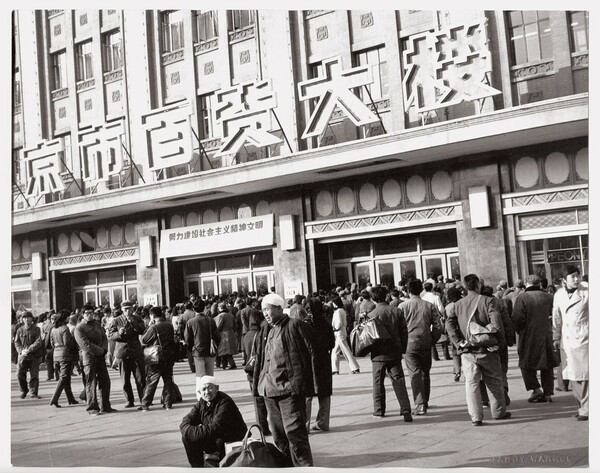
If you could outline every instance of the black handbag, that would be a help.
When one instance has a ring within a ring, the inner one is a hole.
[[[351,331],[350,336],[351,351],[355,357],[363,357],[367,355],[375,344],[380,340],[391,339],[391,336],[383,324],[376,318],[371,318],[360,324]]]
[[[221,461],[219,467],[255,467],[272,468],[293,467],[291,459],[282,453],[275,445],[266,442],[261,428],[258,424],[254,424],[248,430],[242,442],[241,446],[236,447],[226,455]],[[257,429],[260,435],[260,440],[250,437],[251,430],[255,428]]]
[[[209,321],[209,327],[210,345],[210,349],[209,353],[211,357],[216,357],[218,354],[218,347],[212,337],[212,320],[209,315],[208,317]]]
[[[160,345],[154,345],[148,346],[143,349],[144,360],[145,364],[150,365],[154,365],[160,363],[163,357],[163,350],[158,331],[156,331],[158,341]]]
[[[254,373],[254,369],[256,361],[255,344],[257,333],[256,333],[253,340],[252,346],[252,350],[249,358],[246,363],[244,367],[244,371],[248,374],[251,375]]]

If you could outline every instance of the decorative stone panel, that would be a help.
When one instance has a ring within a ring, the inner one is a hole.
[[[15,264],[11,265],[11,276],[31,274],[31,263],[18,263],[20,264]]]
[[[180,82],[180,75],[179,71],[178,71],[171,74],[171,84],[179,84]]]
[[[112,93],[112,102],[115,103],[120,101],[121,99],[121,94],[120,90],[114,90]]]
[[[162,65],[166,65],[169,64],[183,60],[184,56],[184,52],[183,50],[179,50],[177,51],[165,54],[162,57]]]
[[[123,76],[123,72],[122,68],[117,70],[113,71],[104,74],[104,83],[106,84],[117,81],[117,80],[121,80]]]
[[[56,100],[63,98],[68,97],[68,88],[62,88],[51,92],[51,98],[53,101]]]
[[[511,214],[526,213],[547,210],[550,208],[556,209],[577,207],[578,206],[587,206],[589,202],[589,191],[587,186],[570,186],[565,188],[552,190],[535,191],[525,194],[521,193],[514,195],[510,194],[503,196],[503,214],[507,215]]]
[[[84,102],[84,110],[88,111],[93,109],[92,99],[86,99]]]
[[[218,38],[214,38],[214,39],[209,40],[199,43],[194,44],[194,50],[195,54],[197,54],[210,51],[218,48]]]
[[[87,13],[83,13],[85,14],[80,15],[79,20],[81,26],[86,25],[88,22],[88,18]]]
[[[211,61],[210,61],[204,64],[204,75],[208,75],[213,74],[214,70],[214,63]]]
[[[59,118],[66,118],[66,108],[64,107],[60,107],[58,110],[58,114]]]
[[[93,88],[95,85],[95,79],[91,79],[79,82],[76,86],[76,90],[79,92]]]
[[[243,29],[233,31],[229,33],[229,42],[232,43],[243,40],[250,37],[254,36],[255,32],[254,24]]]
[[[321,41],[327,39],[328,37],[328,30],[327,26],[322,26],[316,29],[316,37],[317,41]]]
[[[250,51],[248,50],[243,50],[245,51],[241,51],[239,56],[240,60],[240,64],[250,63]]]
[[[373,14],[372,12],[368,12],[368,13],[361,15],[360,18],[361,28],[367,28],[373,26],[374,22],[373,18]]]
[[[93,252],[77,255],[73,255],[61,257],[49,258],[49,270],[60,270],[79,267],[88,267],[94,265],[98,265],[106,263],[114,263],[128,261],[136,261],[138,258],[138,248],[128,248],[124,249]]]
[[[571,66],[573,70],[585,69],[589,68],[589,55],[588,53],[585,53],[581,54],[574,54],[572,57],[572,66]]]
[[[62,30],[62,25],[60,24],[56,24],[58,25],[54,25],[53,31],[53,35],[55,36],[59,36],[61,34]]]
[[[554,74],[555,70],[554,65],[554,61],[550,60],[550,61],[541,62],[536,64],[530,64],[523,66],[516,66],[512,68],[511,75],[511,82],[517,82],[532,79],[538,77]]]
[[[575,210],[560,212],[542,215],[524,215],[519,218],[519,226],[520,230],[528,230],[544,228],[549,228],[573,225],[578,224]]]

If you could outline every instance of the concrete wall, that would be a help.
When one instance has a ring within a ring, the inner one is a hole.
[[[499,280],[507,278],[506,244],[505,239],[500,194],[500,180],[497,163],[466,163],[454,176],[458,178],[458,182],[463,209],[463,220],[457,223],[457,234],[461,271],[461,277],[473,272],[485,280],[486,284],[494,286]],[[488,186],[489,207],[491,224],[488,228],[475,229],[471,227],[471,215],[468,188],[477,186]]]
[[[145,295],[158,294],[158,304],[162,306],[165,302],[162,292],[161,277],[161,266],[158,257],[158,244],[160,231],[158,218],[149,220],[143,221],[136,223],[136,232],[138,241],[144,236],[154,236],[153,246],[154,262],[153,266],[147,267],[138,259],[136,265],[138,293],[138,302],[143,303]]]
[[[48,268],[48,258],[49,250],[47,238],[31,236],[30,239],[30,248],[31,254],[38,252],[43,253],[43,272],[44,278],[39,280],[33,279],[31,281],[31,307],[33,314],[37,316],[41,313],[49,310],[52,306],[50,286],[51,283]]]

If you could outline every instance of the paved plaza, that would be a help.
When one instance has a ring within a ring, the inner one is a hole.
[[[487,411],[484,427],[472,427],[466,408],[463,382],[452,382],[452,361],[433,361],[430,409],[426,416],[416,417],[413,423],[404,423],[388,379],[386,418],[372,418],[372,388],[371,361],[367,358],[360,358],[361,374],[351,375],[345,360],[341,364],[341,374],[334,376],[330,432],[310,434],[315,466],[343,468],[400,467],[548,467],[559,468],[588,466],[588,422],[578,422],[571,417],[577,407],[571,392],[556,392],[553,404],[529,404],[517,364],[516,348],[511,348],[509,376],[512,418],[504,421],[492,421]],[[125,408],[118,372],[111,369],[111,403],[119,412],[89,418],[83,405],[68,406],[63,394],[61,410],[48,406],[56,383],[43,380],[40,384],[41,400],[21,399],[13,365],[11,385],[11,463],[18,467],[77,467],[92,466],[115,467],[189,467],[178,428],[182,417],[188,413],[194,402],[194,377],[185,363],[181,362],[175,365],[175,381],[181,389],[184,400],[169,411],[161,410],[158,395],[149,413]],[[248,382],[238,360],[238,370],[215,370],[221,390],[232,396],[249,426],[255,418]],[[75,394],[81,391],[81,378],[77,377],[73,383]],[[316,398],[313,407],[313,419],[316,408]],[[42,370],[40,378],[46,379]]]

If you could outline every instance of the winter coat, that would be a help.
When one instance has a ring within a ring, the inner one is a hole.
[[[245,435],[247,430],[246,425],[238,408],[230,396],[220,391],[218,391],[215,397],[211,402],[209,406],[205,400],[201,399],[193,406],[191,410],[182,420],[180,427],[181,434],[190,442],[210,441],[214,442],[217,439],[222,439],[223,442],[232,442],[242,440]]]
[[[589,327],[588,304],[589,293],[587,284],[581,283],[570,298],[565,288],[559,289],[554,296],[553,307],[553,341],[561,340],[561,356],[563,371],[563,378],[574,381],[580,381],[589,380]]]
[[[218,349],[218,356],[230,355],[234,355],[238,353],[238,345],[237,336],[235,330],[236,323],[235,316],[229,312],[222,312],[214,318],[217,329],[221,336],[221,338]]]
[[[89,322],[82,320],[76,327],[74,331],[75,338],[81,353],[81,361],[84,366],[88,366],[100,360],[103,362],[104,357],[108,350],[108,340],[105,331],[100,325],[100,323],[93,320]]]
[[[211,333],[212,339],[218,346],[221,340],[221,336],[213,319],[207,315],[197,313],[195,317],[187,322],[184,333],[184,339],[189,350],[192,351],[193,356],[200,357],[210,357]]]
[[[408,333],[407,352],[413,352],[430,349],[432,345],[436,343],[442,332],[442,328],[440,320],[440,314],[436,305],[417,296],[412,295],[409,300],[402,302],[397,308],[406,321]]]
[[[391,306],[386,302],[379,302],[372,311],[368,314],[367,318],[374,318],[378,319],[391,335],[391,339],[381,341],[374,344],[371,350],[371,361],[387,361],[400,360],[405,352],[408,342],[408,331],[406,321],[399,308]]]
[[[66,324],[61,326],[53,328],[50,333],[50,342],[53,349],[53,358],[54,362],[66,361],[73,361],[77,359],[77,355],[78,347],[74,337]]]
[[[331,396],[333,391],[331,356],[331,351],[335,345],[335,335],[331,325],[324,317],[313,316],[306,321],[314,330],[314,344],[316,355],[316,374],[318,378],[318,382],[320,389],[319,396]]]
[[[35,325],[30,326],[28,330],[24,324],[16,330],[14,345],[21,359],[30,360],[43,357],[46,353],[44,346],[40,328]],[[29,348],[29,353],[21,357],[21,353],[24,348]]]
[[[171,323],[166,321],[165,319],[158,319],[155,323],[150,325],[142,338],[142,343],[146,346],[158,345],[162,347],[162,356],[160,361],[170,362],[175,360],[175,348],[174,329]]]
[[[277,362],[285,365],[286,377],[285,383],[291,390],[290,394],[298,396],[313,396],[322,392],[326,387],[319,384],[321,380],[317,373],[317,356],[314,345],[314,329],[306,323],[296,319],[291,319],[285,314],[279,324],[281,331],[282,343],[284,348],[283,352],[272,353],[271,357]],[[263,368],[265,349],[269,332],[273,328],[265,322],[257,336],[256,343],[256,362],[253,377],[253,395],[258,396],[262,395],[258,390],[260,375]]]
[[[115,346],[114,355],[115,359],[121,359],[138,358],[143,356],[143,352],[140,340],[140,336],[145,332],[146,326],[144,320],[135,315],[132,316],[133,322],[128,321],[127,316],[123,314],[114,318],[108,330],[108,338],[116,342]],[[124,333],[120,335],[119,330],[123,326],[125,329]]]
[[[552,338],[552,324],[551,320],[553,300],[551,295],[536,286],[526,288],[528,289],[517,298],[513,308],[512,321],[515,329],[519,335],[518,342],[519,368],[526,369],[542,370],[555,366],[553,353]]]

